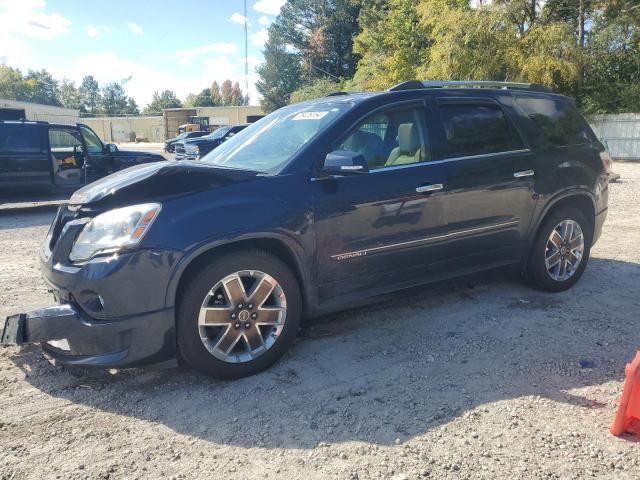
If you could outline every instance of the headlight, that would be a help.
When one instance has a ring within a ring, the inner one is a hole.
[[[189,145],[185,147],[185,152],[190,153],[195,153],[195,154],[199,153],[199,148],[200,147],[196,146]]]
[[[134,246],[139,243],[160,211],[162,205],[155,203],[149,203],[110,210],[93,218],[90,222],[86,224],[78,236],[71,250],[69,257],[72,262],[79,262],[88,260],[97,253],[116,250],[122,247]]]

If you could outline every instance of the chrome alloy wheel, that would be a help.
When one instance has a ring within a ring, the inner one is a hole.
[[[547,242],[545,254],[546,269],[551,278],[556,281],[564,281],[572,277],[580,265],[584,251],[584,237],[580,224],[573,220],[564,220],[557,225],[552,232]]]
[[[205,298],[200,309],[198,320],[199,335],[204,345],[211,354],[220,360],[230,363],[241,363],[255,359],[273,346],[281,333],[285,323],[287,309],[285,296],[282,288],[274,278],[263,272],[252,270],[233,272],[214,285]]]

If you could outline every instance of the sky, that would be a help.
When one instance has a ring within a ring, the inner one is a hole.
[[[84,75],[93,75],[101,85],[130,78],[124,85],[128,95],[132,96],[141,107],[149,103],[155,90],[172,89],[183,101],[188,93],[198,93],[216,80],[220,83],[227,78],[239,82],[244,91],[244,0],[156,0],[152,2],[139,0],[0,0],[0,62],[25,72],[29,69],[47,69],[56,79],[67,78],[79,84]],[[259,98],[255,86],[257,78],[255,68],[263,61],[262,50],[267,37],[267,28],[273,22],[285,0],[247,0],[250,104],[258,104]]]

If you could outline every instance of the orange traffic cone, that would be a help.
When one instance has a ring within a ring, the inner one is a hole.
[[[610,430],[613,435],[619,436],[626,432],[638,435],[640,435],[640,350],[632,362],[626,365],[625,372],[626,378],[618,410]]]

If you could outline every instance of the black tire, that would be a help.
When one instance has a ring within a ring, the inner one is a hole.
[[[178,301],[176,326],[177,334],[177,344],[179,353],[188,364],[202,373],[214,378],[226,380],[241,378],[255,374],[268,368],[284,354],[294,341],[300,324],[302,309],[302,302],[300,288],[294,275],[288,267],[274,255],[262,250],[243,250],[216,257],[190,279],[182,290],[182,294]],[[245,270],[257,270],[268,274],[278,282],[286,298],[286,315],[283,329],[273,345],[262,354],[251,360],[240,363],[230,363],[215,357],[204,345],[200,337],[198,326],[198,317],[202,303],[213,286],[228,275]]]
[[[592,233],[590,225],[582,211],[569,207],[564,207],[550,213],[544,220],[537,234],[528,259],[527,266],[528,277],[535,287],[545,291],[554,292],[564,291],[572,287],[581,277],[588,263],[592,238]],[[547,243],[552,232],[564,220],[573,220],[579,224],[584,238],[584,248],[581,261],[577,269],[567,280],[557,280],[552,277],[547,270],[545,258]]]

